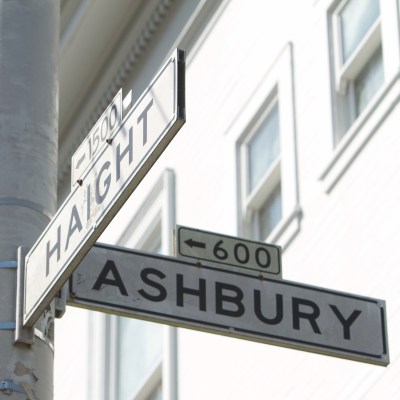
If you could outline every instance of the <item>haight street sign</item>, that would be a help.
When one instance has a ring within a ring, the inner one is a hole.
[[[282,278],[281,259],[281,250],[279,246],[239,238],[181,226],[177,226],[175,230],[175,252],[178,258],[190,258],[205,261],[209,264],[216,263],[227,265],[231,268],[239,267],[251,271],[266,273],[271,277]]]
[[[263,278],[237,271],[202,265],[184,260],[135,251],[113,246],[95,244],[70,279],[69,287],[70,293],[67,304],[99,311],[244,339],[385,366],[389,363],[386,323],[385,301],[383,301],[283,280]]]
[[[25,262],[24,305],[23,326],[32,326],[109,223],[185,122],[184,76],[185,52],[177,49],[168,60],[148,88],[128,113],[119,128],[112,136],[107,146],[101,147],[90,166],[81,177],[80,185],[75,185],[70,194],[27,255]]]

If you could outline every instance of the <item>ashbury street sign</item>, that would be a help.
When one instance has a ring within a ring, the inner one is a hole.
[[[224,268],[211,267],[188,261],[110,246],[95,244],[70,279],[70,296],[66,304],[80,307],[182,327],[275,345],[386,366],[389,362],[384,301],[344,293],[283,280],[264,278]]]
[[[125,117],[121,124],[108,139],[107,145],[99,149],[89,168],[81,175],[79,184],[74,186],[71,193],[27,255],[25,262],[24,305],[23,326],[32,326],[109,223],[181,127],[185,123],[184,84],[184,52],[177,49],[166,63],[147,89]]]

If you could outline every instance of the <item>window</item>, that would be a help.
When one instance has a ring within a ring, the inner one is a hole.
[[[155,391],[162,386],[161,366],[163,355],[163,336],[164,330],[162,325],[130,318],[115,318],[117,342],[116,370],[117,372],[117,400],[138,400],[138,395],[143,389]],[[140,248],[145,251],[161,253],[162,249],[161,226],[160,213],[156,213],[158,221],[154,221],[152,229],[146,235],[146,242],[141,244]],[[129,244],[129,240],[124,246],[128,247],[132,247],[133,243]],[[142,396],[142,400],[150,400],[151,398]]]
[[[269,111],[265,119],[250,140],[247,146],[248,148],[248,157],[249,183],[249,193],[251,193],[264,175],[279,158],[280,152],[279,125],[279,111],[278,102],[276,100]]]
[[[274,189],[271,194],[266,201],[262,206],[259,211],[259,229],[258,236],[261,238],[266,238],[273,230],[278,224],[282,217],[282,207],[281,188],[280,183]]]
[[[347,61],[371,28],[372,28],[379,18],[380,11],[379,8],[379,0],[347,0],[343,5],[338,14],[340,26],[340,30],[342,46],[342,65]]]
[[[332,14],[332,36],[334,58],[337,113],[336,118],[337,122],[334,143],[338,143],[352,124],[363,111],[382,85],[384,81],[383,56],[382,51],[380,4],[380,0],[342,0],[335,8]]]
[[[157,387],[161,387],[162,381],[161,373],[159,372],[163,353],[162,345],[163,341],[163,329],[162,325],[129,318],[117,318],[117,340],[118,344],[117,363],[117,400],[136,400],[138,393],[151,382],[151,389],[155,390]]]
[[[275,90],[272,100],[268,105],[260,123],[255,128],[248,136],[242,145],[247,173],[247,200],[249,207],[248,213],[251,219],[250,223],[253,229],[252,236],[260,240],[265,240],[282,219],[282,204],[280,185],[280,142],[279,105],[276,92]]]
[[[385,120],[398,96],[398,83],[400,67],[399,0],[331,0],[327,6],[326,28],[330,62],[331,82],[332,131],[326,130],[329,136],[325,150],[327,162],[320,176],[327,192],[331,191],[363,148]]]
[[[299,230],[301,213],[299,205],[297,173],[294,102],[293,91],[293,78],[292,47],[290,43],[284,49],[261,83],[257,92],[251,100],[247,102],[241,117],[235,124],[235,129],[238,133],[237,150],[239,186],[239,233],[252,239],[277,243],[283,247],[287,246]]]
[[[111,315],[108,320],[109,337],[107,354],[110,360],[108,390],[110,400],[160,400],[163,396],[167,397],[176,392],[176,375],[174,369],[176,362],[176,350],[171,343],[175,343],[176,328],[168,327],[155,323],[129,318],[124,318]],[[175,226],[175,176],[173,170],[165,170],[150,191],[142,194],[139,207],[129,205],[123,209],[117,224],[116,230],[110,231],[111,240],[102,239],[106,241],[112,241],[118,245],[150,252],[171,255],[173,243],[173,230]],[[163,364],[173,367],[169,370],[168,379],[163,376]]]
[[[363,68],[360,73],[354,81],[355,101],[356,114],[357,116],[361,113],[382,84],[383,82],[383,70],[382,49],[380,46]]]

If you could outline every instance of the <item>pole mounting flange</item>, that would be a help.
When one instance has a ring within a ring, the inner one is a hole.
[[[16,384],[10,379],[4,379],[0,381],[0,391],[2,391],[7,395],[11,395],[13,391],[14,392],[22,393],[27,395],[28,396],[28,400],[37,400],[37,399],[30,387],[28,383],[23,383],[20,385]]]
[[[0,382],[0,391],[4,391],[6,395],[7,394],[11,394],[12,391],[26,394],[26,392],[23,388],[23,387],[12,382],[13,381],[9,379],[5,379],[1,381]]]
[[[31,345],[34,341],[34,328],[24,327],[23,322],[24,291],[25,269],[25,258],[29,250],[25,247],[18,247],[17,258],[18,263],[17,270],[17,288],[16,311],[16,322],[14,343],[22,343]]]

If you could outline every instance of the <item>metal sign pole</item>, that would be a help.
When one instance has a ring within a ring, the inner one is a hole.
[[[1,139],[0,152],[0,264],[5,268],[0,268],[0,398],[19,400],[34,399],[49,400],[53,398],[53,354],[51,329],[44,332],[42,320],[32,329],[36,333],[32,347],[20,342],[14,343],[16,320],[15,311],[16,305],[17,251],[19,246],[31,247],[50,220],[56,209],[57,186],[58,110],[57,102],[58,80],[59,15],[60,9],[59,1],[51,0],[1,1],[0,14],[2,29],[0,47],[0,135]],[[47,317],[47,329],[52,323],[52,313]]]

